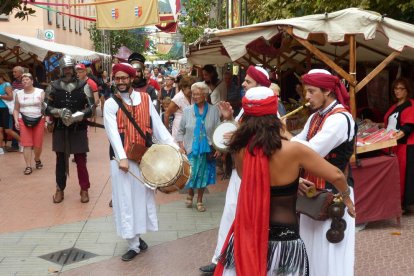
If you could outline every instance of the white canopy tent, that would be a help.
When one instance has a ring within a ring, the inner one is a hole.
[[[277,20],[226,30],[206,30],[205,34],[190,46],[187,57],[190,63],[198,65],[211,64],[221,65],[231,62],[244,66],[251,64],[261,64],[265,67],[270,68],[276,66],[277,70],[291,68],[298,73],[303,73],[310,69],[314,61],[325,63],[350,83],[351,108],[355,117],[355,94],[361,89],[392,61],[414,61],[414,25],[382,16],[375,12],[354,8],[350,8],[334,12],[287,19]],[[376,68],[360,82],[356,81],[356,61],[371,64]],[[342,69],[348,67],[348,71]]]
[[[349,52],[347,45],[349,41],[348,36],[355,35],[358,50],[357,55],[358,61],[378,62],[394,51],[400,52],[399,60],[414,60],[414,25],[384,17],[375,12],[352,8],[334,12],[287,19],[277,20],[226,30],[206,30],[205,34],[190,46],[188,58],[192,64],[204,64],[211,63],[221,65],[228,62],[236,61],[247,66],[250,60],[254,63],[260,63],[261,60],[255,60],[254,53],[260,58],[260,49],[267,50],[260,44],[256,49],[254,43],[261,39],[267,47],[273,46],[273,51],[267,58],[269,64],[276,65],[277,51],[287,57],[281,56],[282,61],[288,57],[298,60],[307,55],[305,49],[298,47],[298,43],[293,43],[289,33],[295,38],[307,40],[327,55],[339,57]],[[279,34],[280,38],[276,38]]]
[[[111,59],[110,55],[108,55],[81,48],[75,46],[67,45],[41,40],[36,38],[0,32],[0,42],[5,45],[4,50],[0,50],[0,62],[19,63],[30,61],[32,59],[33,61],[37,60],[42,61],[53,54],[59,53],[65,55],[71,55],[76,61],[87,60],[93,61],[101,58],[106,59],[104,58]]]

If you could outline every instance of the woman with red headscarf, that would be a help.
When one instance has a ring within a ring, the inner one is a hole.
[[[242,180],[238,200],[235,220],[229,232],[218,264],[214,275],[309,275],[309,266],[305,246],[299,235],[298,224],[296,213],[296,202],[300,169],[304,168],[310,172],[331,182],[344,196],[344,201],[350,215],[355,216],[353,203],[348,194],[349,190],[343,173],[307,147],[297,142],[290,142],[281,136],[282,125],[276,114],[277,104],[277,98],[271,89],[263,87],[249,89],[242,101],[244,112],[239,129],[233,135],[229,148],[234,153],[236,169]]]

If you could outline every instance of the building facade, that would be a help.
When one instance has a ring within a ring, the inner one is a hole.
[[[93,50],[93,45],[89,35],[88,29],[91,21],[74,18],[74,17],[57,13],[56,11],[59,11],[80,16],[96,18],[95,6],[70,7],[72,8],[62,7],[50,6],[48,10],[31,5],[30,7],[37,12],[32,16],[29,16],[28,19],[22,20],[14,17],[14,13],[7,15],[0,15],[0,32],[39,38],[40,39],[49,40],[58,43],[80,47],[86,49]],[[47,2],[62,3],[62,0],[50,0]],[[82,0],[77,0],[74,2],[78,3],[89,2]]]

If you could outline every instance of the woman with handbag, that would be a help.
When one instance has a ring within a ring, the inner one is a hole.
[[[214,130],[220,122],[220,114],[217,107],[207,103],[207,98],[209,90],[207,85],[202,82],[198,82],[191,85],[192,97],[194,104],[187,107],[184,110],[177,136],[177,141],[180,147],[187,155],[192,167],[191,177],[185,188],[190,188],[185,203],[187,207],[191,208],[193,204],[194,189],[198,189],[197,204],[197,211],[202,212],[207,211],[202,201],[205,187],[215,183],[216,177],[216,166],[215,159],[219,153],[214,151],[212,147],[212,136]]]
[[[26,165],[24,172],[25,175],[30,175],[32,171],[31,161],[32,157],[32,150],[33,148],[35,165],[36,169],[42,169],[43,165],[40,159],[42,148],[44,133],[45,120],[42,114],[42,107],[46,93],[41,89],[37,88],[33,86],[33,76],[29,73],[22,74],[22,82],[24,87],[22,90],[18,90],[16,94],[15,107],[13,114],[15,121],[15,125],[16,129],[20,130],[21,140],[21,144],[23,147],[23,154]]]
[[[347,194],[349,190],[343,173],[321,157],[315,152],[300,143],[287,141],[281,134],[282,124],[276,115],[277,107],[277,98],[269,87],[256,87],[248,90],[242,101],[244,112],[240,125],[232,137],[229,147],[230,151],[234,154],[237,173],[242,179],[239,194],[235,219],[228,234],[214,275],[309,275],[309,265],[305,246],[299,235],[298,222],[295,208],[299,183],[299,175],[301,167],[331,182],[342,194],[350,215],[355,216],[353,202]]]

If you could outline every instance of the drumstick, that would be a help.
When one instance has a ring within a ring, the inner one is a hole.
[[[144,185],[152,190],[154,190],[154,188],[149,186],[149,185],[146,184],[144,180],[134,174],[129,170],[127,172],[133,176],[135,178],[140,181]],[[115,158],[114,156],[113,159],[114,160],[119,164],[120,164],[120,161]]]
[[[286,114],[280,118],[281,120],[286,118],[290,116],[295,114],[301,110],[305,107],[307,107],[311,104],[309,103],[307,103],[290,112]]]

